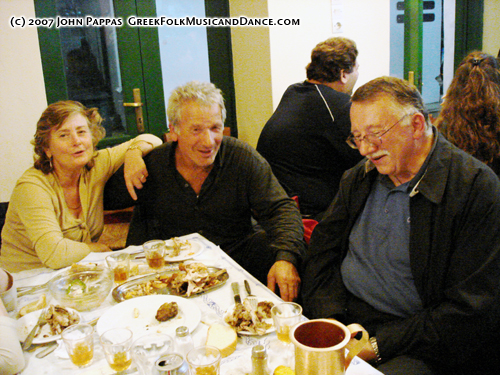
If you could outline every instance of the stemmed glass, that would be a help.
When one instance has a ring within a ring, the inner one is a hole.
[[[284,365],[292,368],[294,367],[293,358],[294,348],[289,336],[290,329],[296,324],[300,322],[302,317],[302,308],[299,304],[291,302],[286,302],[275,305],[271,310],[271,312],[277,336],[279,341],[270,345],[270,350],[274,351],[277,356],[276,358],[283,358],[285,362]]]

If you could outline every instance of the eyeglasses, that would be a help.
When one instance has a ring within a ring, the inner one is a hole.
[[[381,132],[377,133],[369,133],[361,137],[357,137],[352,134],[347,138],[346,143],[352,148],[357,150],[360,146],[362,141],[365,141],[374,146],[379,147],[382,143],[382,137],[392,129],[398,124],[405,118],[410,115],[412,115],[415,113],[407,113],[402,117],[395,123],[387,129]]]

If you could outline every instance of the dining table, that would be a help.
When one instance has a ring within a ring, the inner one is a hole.
[[[215,323],[224,323],[224,316],[229,307],[235,304],[231,284],[235,282],[239,283],[242,299],[246,296],[244,285],[246,279],[250,285],[252,293],[262,300],[270,301],[276,304],[284,301],[280,297],[260,282],[238,264],[218,246],[196,232],[179,238],[197,244],[199,249],[193,257],[185,262],[192,261],[200,262],[208,266],[227,270],[228,278],[223,285],[215,289],[187,298],[198,307],[201,313],[200,321],[191,333],[195,347],[205,344],[208,328]],[[76,367],[68,357],[61,340],[56,341],[59,346],[51,353],[40,359],[36,355],[54,343],[34,345],[25,352],[26,365],[21,375],[66,374],[105,375],[117,373],[107,364],[96,329],[94,335],[94,357],[91,365],[85,368]],[[250,374],[252,369],[251,354],[253,346],[261,344],[268,348],[278,341],[275,331],[260,336],[254,335],[238,335],[236,350],[230,355],[221,360],[220,375],[239,375]],[[46,283],[59,271],[46,268],[40,268],[13,273],[16,287],[34,286]],[[94,311],[80,312],[83,322],[95,322],[108,311],[121,302],[117,302],[110,292],[105,301]],[[362,359],[355,357],[346,371],[346,375],[378,375],[383,374]],[[45,293],[48,304],[58,304],[50,295],[49,291],[41,289],[18,297],[17,309],[10,314],[16,319],[19,309],[28,303],[38,299],[41,293]],[[85,264],[92,263],[105,264],[105,257],[110,253],[91,253],[78,263]],[[283,356],[268,350],[268,364],[271,372],[282,363]],[[136,258],[142,254],[142,246],[130,246],[117,252],[127,252]],[[131,367],[123,373],[128,374],[139,374],[137,367],[132,363]],[[132,262],[142,262],[139,258]]]

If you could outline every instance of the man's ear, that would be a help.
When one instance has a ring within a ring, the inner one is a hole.
[[[170,139],[175,142],[178,140],[178,135],[176,131],[175,126],[173,124],[169,124],[170,135]]]
[[[412,119],[411,126],[413,127],[414,137],[416,139],[422,137],[427,130],[427,126],[425,118],[423,114],[419,112],[416,113],[412,115]]]
[[[53,156],[52,155],[49,149],[44,149],[44,151],[48,159],[49,159]]]
[[[340,74],[340,81],[342,84],[346,84],[348,81],[348,74],[350,74],[343,69],[341,69]]]

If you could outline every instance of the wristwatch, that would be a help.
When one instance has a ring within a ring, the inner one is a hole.
[[[377,341],[375,336],[371,336],[369,340],[372,347],[376,355],[375,364],[379,364],[381,361],[381,359]]]

